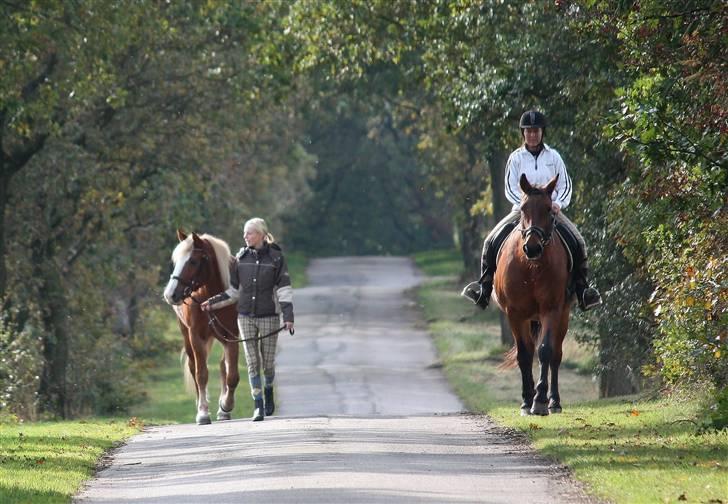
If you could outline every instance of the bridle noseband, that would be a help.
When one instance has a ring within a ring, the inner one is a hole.
[[[555,215],[551,214],[551,224],[549,232],[538,226],[531,226],[527,228],[518,228],[525,243],[534,234],[538,236],[541,246],[545,248],[551,241],[554,227],[555,219]]]

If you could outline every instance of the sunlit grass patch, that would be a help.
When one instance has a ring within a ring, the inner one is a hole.
[[[462,259],[460,252],[454,249],[446,249],[444,250],[436,250],[417,253],[413,257],[416,264],[423,272],[429,276],[457,276],[461,274],[463,270]]]
[[[139,430],[141,426],[138,422],[121,419],[97,419],[63,422],[13,423],[8,422],[0,423],[0,503],[26,503],[67,502],[79,489],[83,481],[93,474],[98,459],[106,451]]]
[[[683,401],[668,399],[651,401],[623,398],[578,404],[565,409],[563,414],[544,417],[519,417],[513,408],[498,406],[488,412],[497,422],[526,431],[538,449],[571,467],[578,478],[588,483],[595,493],[617,502],[727,502],[728,495],[728,431],[698,433],[697,426],[701,405],[699,400]]]

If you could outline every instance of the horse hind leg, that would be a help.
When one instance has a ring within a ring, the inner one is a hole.
[[[568,328],[569,308],[564,310],[562,317],[561,325],[555,333],[554,350],[550,363],[551,379],[551,383],[548,408],[551,413],[562,413],[562,408],[560,403],[559,382],[558,378],[560,365],[562,360],[562,347]]]

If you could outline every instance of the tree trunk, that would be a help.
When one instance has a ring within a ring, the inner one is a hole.
[[[600,373],[600,379],[599,392],[600,398],[605,398],[617,396],[634,394],[639,392],[639,387],[629,369],[606,369]]]
[[[68,309],[62,278],[52,259],[44,251],[47,245],[38,243],[34,249],[35,275],[43,280],[43,284],[40,290],[43,294],[44,314],[44,323],[43,352],[44,362],[39,391],[41,402],[47,409],[62,418],[69,418],[70,408],[67,391],[67,372],[69,356],[69,338],[67,321]]]
[[[5,210],[7,206],[8,191],[8,187],[10,180],[10,176],[4,172],[5,161],[0,159],[0,299],[3,298],[7,287],[7,273],[5,259],[7,254],[6,247],[6,241]]]

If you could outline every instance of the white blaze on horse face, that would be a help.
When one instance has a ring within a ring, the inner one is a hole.
[[[171,275],[170,279],[164,291],[163,295],[166,302],[171,305],[179,304],[181,303],[176,303],[171,299],[176,289],[178,284],[178,280],[173,278],[180,275],[184,268],[187,262],[190,257],[191,253],[188,253],[178,261],[175,264],[174,270]]]

